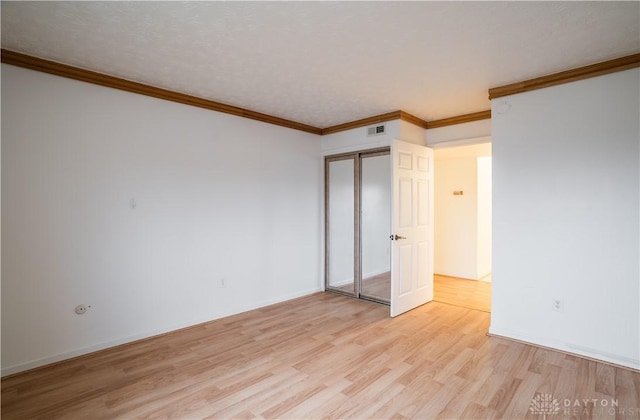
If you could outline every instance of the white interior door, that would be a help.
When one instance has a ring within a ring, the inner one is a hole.
[[[392,179],[391,282],[391,298],[390,311],[392,317],[412,309],[433,299],[433,151],[429,148],[393,139],[391,150],[392,168]]]

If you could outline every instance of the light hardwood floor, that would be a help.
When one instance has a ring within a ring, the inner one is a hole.
[[[478,281],[440,275],[435,274],[434,277],[434,300],[440,302],[488,312],[490,312],[491,304],[491,283],[486,281]],[[362,287],[362,293],[369,297],[375,298],[383,302],[389,302],[390,296],[390,272],[386,272],[363,280]],[[353,284],[341,287],[346,291],[353,292]]]
[[[381,274],[364,279],[362,285],[362,293],[367,296],[372,297],[387,303],[390,301],[390,294],[391,272],[386,272]]]
[[[531,398],[547,393],[559,400],[593,399],[571,418],[639,418],[640,412],[626,417],[601,411],[601,402],[617,399],[618,410],[640,408],[640,373],[487,335],[490,314],[434,301],[395,318],[389,318],[387,306],[327,293],[318,293],[306,297],[237,315],[155,338],[119,347],[2,380],[2,418],[8,419],[58,418],[77,419],[170,417],[175,418],[422,418],[518,418],[543,419],[529,411]],[[570,418],[562,413],[547,418]]]
[[[490,312],[491,308],[491,288],[492,284],[490,282],[465,279],[439,275],[434,275],[434,300],[440,302],[482,311],[486,312]]]
[[[380,301],[383,302],[389,303],[390,297],[390,290],[391,272],[385,272],[362,280],[362,294]],[[354,284],[352,283],[337,288],[349,293],[354,293]]]

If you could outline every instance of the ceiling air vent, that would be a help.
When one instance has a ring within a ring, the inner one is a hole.
[[[385,134],[385,132],[386,128],[384,124],[381,125],[373,126],[367,128],[367,136],[373,136]]]

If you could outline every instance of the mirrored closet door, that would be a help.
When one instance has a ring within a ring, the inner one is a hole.
[[[325,158],[325,285],[327,290],[388,304],[390,300],[390,281],[391,245],[390,241],[391,211],[391,173],[389,148],[327,157]]]
[[[325,184],[326,206],[325,215],[326,250],[325,254],[326,266],[325,274],[326,288],[352,295],[356,295],[355,280],[356,276],[355,249],[355,232],[357,227],[355,213],[357,193],[354,186],[357,178],[356,173],[358,167],[356,154],[326,159]]]

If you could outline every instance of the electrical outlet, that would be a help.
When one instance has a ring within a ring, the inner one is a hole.
[[[77,315],[81,315],[85,314],[88,309],[91,307],[83,304],[80,304],[75,307],[75,310],[74,310]]]
[[[563,312],[564,308],[564,304],[562,299],[558,298],[553,298],[552,301],[552,310],[558,312]]]
[[[220,278],[220,288],[226,288],[226,279],[224,278]]]

